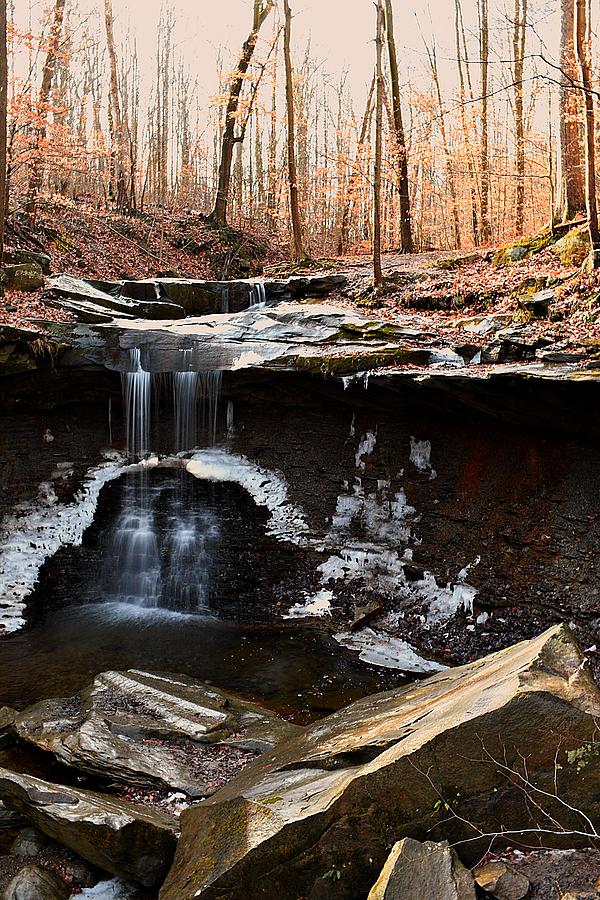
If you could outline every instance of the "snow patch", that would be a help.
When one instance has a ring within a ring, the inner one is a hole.
[[[302,510],[289,501],[287,482],[280,472],[264,469],[244,456],[233,454],[223,449],[206,449],[195,453],[186,465],[186,470],[196,478],[209,481],[237,483],[252,496],[257,505],[266,507],[271,515],[267,527],[267,532],[297,545],[305,545],[308,527]]]
[[[398,669],[409,674],[420,675],[430,675],[444,670],[446,667],[432,660],[427,660],[419,656],[411,645],[402,640],[383,633],[378,633],[368,627],[357,633],[346,632],[335,635],[336,641],[351,650],[358,651],[360,660],[369,664],[382,667]]]
[[[93,887],[83,889],[80,893],[71,895],[72,898],[93,898],[93,900],[129,900],[136,895],[138,888],[134,885],[125,882],[118,878],[100,882]]]
[[[259,354],[251,349],[247,351],[243,351],[233,362],[231,366],[231,371],[234,371],[246,368],[251,368],[256,365],[259,365],[264,362],[264,358]]]
[[[283,616],[284,619],[289,619],[309,617],[322,617],[331,613],[331,604],[334,594],[330,591],[324,589],[312,596],[307,595],[305,604],[296,604],[290,608],[288,614]]]
[[[372,455],[373,452],[376,446],[377,438],[375,432],[369,431],[361,440],[355,456],[356,468],[364,471],[366,467],[366,463],[364,461],[364,457]]]
[[[435,479],[437,475],[436,471],[431,466],[431,456],[432,446],[430,440],[419,441],[411,435],[410,462],[414,465],[417,470],[423,473],[428,473],[431,479]]]
[[[465,360],[457,353],[449,349],[431,350],[429,362],[432,367],[437,367],[448,366],[456,368],[461,368],[465,366]]]
[[[86,474],[83,485],[70,504],[59,504],[52,483],[45,482],[40,485],[37,501],[18,505],[3,521],[0,530],[0,635],[19,630],[24,625],[25,601],[36,585],[40,569],[45,560],[52,556],[64,545],[79,545],[87,528],[92,524],[100,492],[105,484],[121,475],[126,469],[122,460],[114,460],[90,469]]]

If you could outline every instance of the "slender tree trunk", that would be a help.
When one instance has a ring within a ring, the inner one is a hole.
[[[426,46],[431,71],[438,103],[439,117],[439,125],[446,165],[447,177],[452,206],[453,226],[455,248],[461,251],[460,219],[456,183],[452,166],[452,160],[447,138],[446,128],[437,63],[435,45],[431,50]]]
[[[515,98],[514,113],[515,111],[516,175],[515,229],[518,236],[522,236],[524,229],[525,176],[524,110],[523,105],[523,83],[527,20],[527,0],[515,0],[513,31],[513,53],[514,65],[513,74]]]
[[[7,111],[8,89],[8,65],[7,42],[7,0],[0,0],[0,265],[3,261],[6,212],[7,184]]]
[[[42,75],[42,81],[38,98],[37,107],[38,122],[36,130],[35,143],[35,153],[30,169],[26,208],[30,227],[34,229],[36,217],[38,196],[42,181],[42,155],[40,151],[40,145],[45,140],[46,134],[47,107],[54,74],[56,66],[57,53],[64,15],[65,0],[56,0],[54,10],[53,22],[51,26],[46,57]]]
[[[595,269],[600,263],[597,258],[600,241],[596,196],[595,151],[595,120],[594,99],[590,55],[591,31],[591,18],[588,0],[576,0],[576,55],[579,68],[581,84],[584,92],[585,114],[585,164],[586,186],[586,202],[589,232],[592,249],[591,259]]]
[[[465,58],[464,62],[468,73],[469,60],[468,60],[460,0],[455,0],[455,36],[457,63],[460,91],[460,114],[467,161],[471,210],[471,228],[474,245],[478,247],[479,237],[477,199],[477,184],[476,175],[474,170],[470,127],[465,110],[467,99],[463,59],[462,46],[465,45]],[[472,94],[470,90],[470,99],[472,102]]]
[[[305,257],[302,234],[302,225],[299,201],[297,167],[296,161],[294,91],[293,72],[291,56],[291,27],[292,17],[289,0],[284,0],[285,27],[284,32],[284,50],[286,91],[287,125],[288,176],[292,229],[292,255],[295,260],[299,260]]]
[[[124,115],[121,109],[118,81],[116,52],[114,37],[113,14],[111,0],[104,0],[104,13],[110,76],[109,83],[112,123],[111,135],[112,145],[111,152],[113,156],[116,187],[115,196],[118,208],[122,210],[128,206],[125,157],[126,149],[126,130],[124,124]]]
[[[580,129],[583,104],[581,94],[576,88],[576,84],[579,80],[575,50],[575,0],[561,0],[561,42],[560,59],[561,81],[559,100],[560,179],[557,194],[557,201],[554,217],[555,222],[565,223],[575,218],[586,209],[583,158]]]
[[[481,135],[480,156],[481,178],[481,212],[480,216],[481,242],[485,244],[490,241],[492,234],[490,216],[489,136],[488,103],[489,79],[489,29],[488,0],[479,0],[480,54],[481,78]]]
[[[275,0],[254,0],[254,10],[252,30],[244,44],[236,69],[230,84],[222,139],[217,191],[214,208],[210,217],[214,222],[225,225],[227,221],[227,211],[231,182],[231,174],[235,144],[243,139],[236,137],[235,126],[239,108],[240,98],[245,77],[253,57],[259,33],[262,26],[275,4]]]
[[[375,151],[373,197],[373,250],[374,282],[375,288],[380,288],[383,284],[381,253],[381,187],[382,175],[383,125],[383,42],[384,18],[382,0],[377,0],[376,65],[376,112],[375,135]]]
[[[376,79],[374,75],[369,92],[361,127],[355,161],[350,177],[343,210],[337,250],[339,256],[343,255],[346,249],[348,241],[349,221],[350,214],[355,198],[357,186],[362,173],[361,171],[364,158],[364,150],[368,132],[372,117],[373,100],[376,84]]]
[[[401,241],[403,252],[410,253],[414,250],[412,231],[409,181],[408,168],[408,157],[402,116],[396,44],[394,34],[394,24],[392,0],[385,0],[385,22],[393,108],[394,127],[397,156],[399,201],[400,199]]]

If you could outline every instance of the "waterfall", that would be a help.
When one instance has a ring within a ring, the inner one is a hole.
[[[256,309],[266,306],[267,301],[265,284],[262,282],[257,282],[251,286],[250,291],[249,309]]]
[[[129,351],[130,370],[122,374],[122,383],[124,399],[126,428],[127,450],[130,457],[141,458],[150,451],[150,427],[151,413],[152,379],[151,373],[145,371],[142,366],[140,349],[136,348]]]
[[[193,449],[197,443],[198,421],[198,393],[199,373],[190,370],[192,359],[192,350],[182,350],[185,370],[173,373],[173,399],[175,423],[175,450],[182,451]]]
[[[186,473],[176,473],[177,486],[162,483],[151,485],[147,472],[139,472],[129,477],[124,492],[122,512],[118,518],[109,548],[109,556],[105,576],[105,599],[149,609],[158,608],[190,613],[208,612],[212,565],[220,534],[218,519],[212,511],[198,507],[192,493],[193,485]]]
[[[222,382],[222,371],[217,370],[200,373],[201,390],[203,402],[203,425],[207,440],[208,446],[214,446],[216,443],[218,420],[219,406]]]
[[[146,468],[129,476],[123,496],[123,507],[109,541],[107,565],[103,579],[104,594],[107,599],[144,608],[158,608],[189,612],[207,612],[212,566],[219,539],[219,522],[214,512],[196,506],[190,475],[179,473],[175,489],[151,483],[151,476]],[[206,442],[212,447],[216,442],[222,374],[219,370],[200,373],[193,370],[193,349],[182,350],[181,370],[155,377],[143,369],[140,349],[129,350],[129,370],[122,375],[128,457],[139,460],[150,453],[153,403],[157,415],[162,385],[166,380],[172,389],[165,394],[173,400],[173,442],[175,451],[190,451],[198,444],[198,405],[202,400],[202,427]]]

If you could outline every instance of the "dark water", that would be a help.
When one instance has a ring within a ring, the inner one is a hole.
[[[68,607],[48,614],[43,622],[29,630],[3,640],[0,649],[0,704],[22,707],[39,699],[76,693],[98,673],[104,670],[134,668],[150,671],[182,673],[243,694],[299,722],[311,721],[367,694],[388,689],[404,682],[403,676],[389,670],[378,670],[359,662],[357,656],[343,649],[329,635],[295,624],[289,627],[260,627],[244,626],[198,616],[138,608],[129,604],[103,603]]]

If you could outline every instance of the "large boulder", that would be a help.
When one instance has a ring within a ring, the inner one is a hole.
[[[552,246],[552,250],[558,257],[563,265],[570,266],[578,266],[582,265],[588,256],[590,249],[590,241],[587,227],[584,226],[579,228],[571,229]]]
[[[279,718],[263,708],[184,676],[153,675],[137,671],[101,673],[78,697],[43,701],[18,715],[14,727],[20,737],[55,755],[61,762],[92,774],[98,774],[129,783],[152,783],[184,791],[195,798],[210,795],[259,753],[271,749],[282,740],[298,733],[302,729]]]
[[[177,821],[169,815],[101,795],[94,792],[53,784],[38,778],[0,768],[0,798],[9,806],[24,814],[45,834],[71,849],[92,864],[121,877],[150,887],[162,880],[172,860],[177,834]]]
[[[323,875],[334,866],[343,876],[330,883],[328,897],[351,899],[367,894],[385,861],[385,846],[406,836],[466,841],[461,854],[470,863],[490,845],[490,834],[533,827],[528,806],[513,774],[526,758],[528,778],[549,792],[543,802],[566,828],[582,826],[579,816],[551,797],[556,782],[561,799],[592,817],[600,813],[600,755],[596,749],[597,721],[600,711],[600,693],[568,628],[558,625],[539,637],[459,668],[445,671],[421,683],[364,699],[313,725],[257,761],[212,798],[185,812],[175,862],[161,892],[161,900],[226,897],[231,900],[278,896],[279,900],[297,900],[299,884],[306,898],[322,897]]]
[[[439,900],[475,900],[476,896],[474,881],[470,871],[464,867],[455,851],[445,842],[440,843],[428,842],[422,843],[406,837],[394,846],[378,880],[369,894],[368,900],[422,900],[428,898]]]
[[[44,275],[49,275],[51,270],[51,257],[47,254],[42,252],[13,248],[5,248],[3,257],[4,263],[16,265],[21,264],[34,264],[40,267]]]
[[[66,900],[71,893],[67,885],[63,882],[53,873],[38,866],[26,866],[10,882],[2,895],[2,900]]]
[[[18,264],[5,266],[2,271],[3,275],[4,286],[10,290],[29,292],[37,290],[44,285],[45,279],[41,267],[36,263],[29,262]]]

